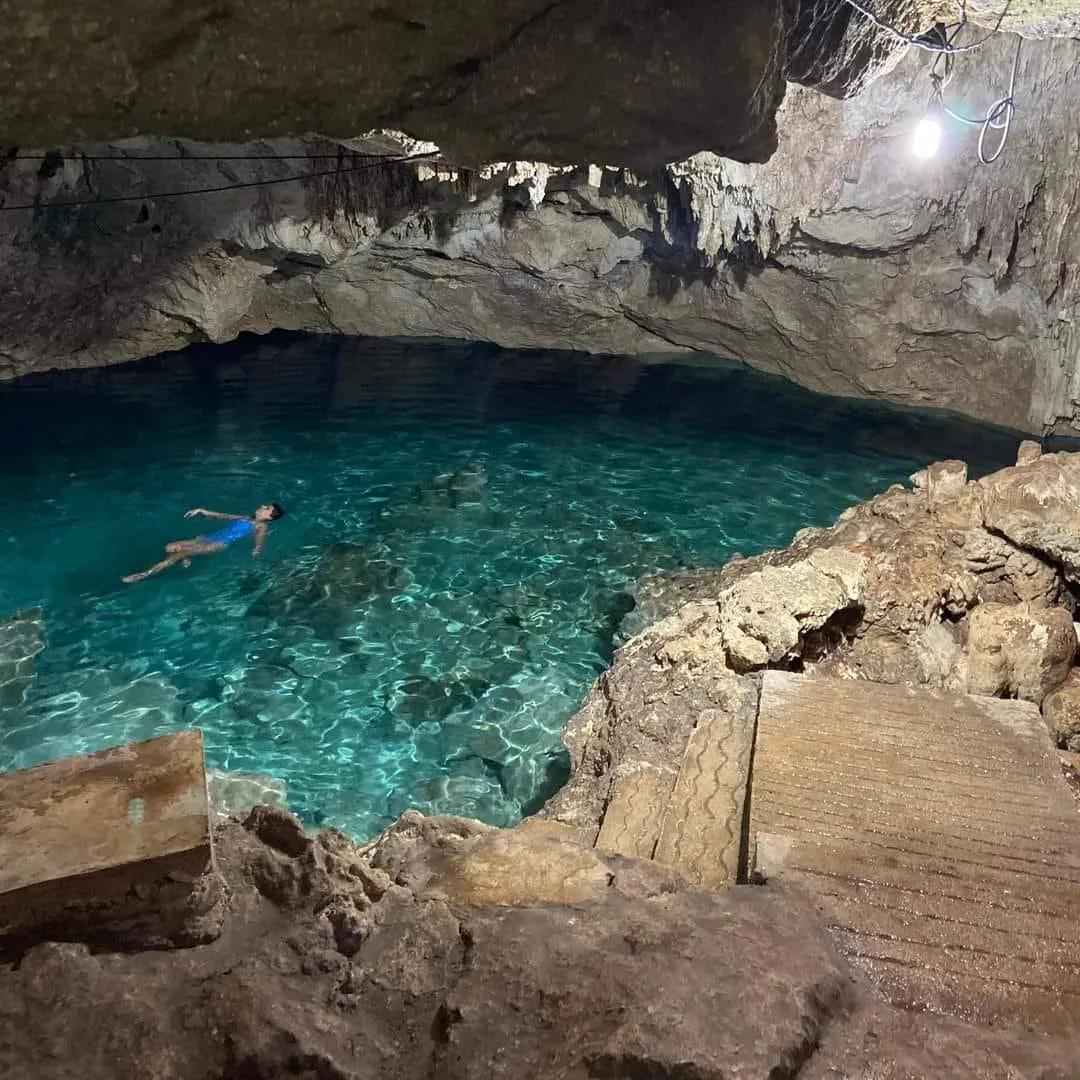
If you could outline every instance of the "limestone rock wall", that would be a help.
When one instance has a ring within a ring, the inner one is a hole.
[[[1080,41],[1027,41],[1017,71],[1017,112],[1005,152],[993,166],[978,165],[974,131],[950,128],[938,159],[922,164],[909,155],[908,139],[929,92],[926,57],[913,55],[855,99],[842,102],[793,86],[780,110],[780,149],[766,165],[745,165],[703,154],[646,176],[597,165],[563,169],[519,162],[467,173],[415,163],[374,167],[354,150],[389,150],[385,138],[341,144],[315,139],[229,146],[136,140],[94,151],[116,157],[184,153],[184,162],[66,157],[61,164],[16,160],[0,165],[0,196],[5,206],[36,205],[36,210],[0,213],[0,378],[40,369],[114,363],[199,341],[279,327],[348,333],[489,339],[508,346],[667,354],[697,351],[729,355],[821,391],[954,409],[974,417],[1032,431],[1077,431],[1080,369],[1075,328],[1080,230],[1072,162],[1078,145],[1067,102],[1080,74]],[[949,100],[973,114],[1005,93],[1016,38],[1005,36],[958,62]],[[308,154],[302,161],[197,161],[194,154]],[[155,198],[160,192],[274,182],[185,198]],[[131,200],[61,209],[60,202],[119,198]]]
[[[478,162],[509,155],[575,162],[589,155],[628,164],[668,160],[707,146],[749,161],[767,158],[775,141],[774,112],[782,96],[789,0],[678,0],[658,6],[646,0],[600,0],[585,6],[553,0],[329,0],[248,2],[135,0],[119,5],[100,0],[5,0],[0,5],[0,138],[14,145],[42,146],[143,135],[174,135],[224,140],[301,135],[314,130],[341,138],[387,122],[441,144],[459,160]]]
[[[904,45],[841,0],[602,0],[584,6],[555,0],[312,0],[300,6],[288,0],[201,1],[131,0],[121,6],[101,0],[0,0],[0,138],[14,145],[44,146],[145,135],[171,135],[221,140],[296,136],[312,130],[341,138],[386,123],[438,142],[459,161],[480,162],[510,156],[559,161],[607,160],[623,165],[650,166],[708,149],[742,160],[765,160],[775,146],[775,114],[786,77],[842,97],[857,91],[892,61]],[[909,34],[957,17],[955,0],[875,0],[874,12]],[[1076,0],[1034,3],[1017,0],[1015,26],[1050,35],[1074,32]],[[994,22],[999,11],[990,3],[972,4],[971,19]]]

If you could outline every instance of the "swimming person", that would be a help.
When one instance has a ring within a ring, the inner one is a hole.
[[[222,551],[232,544],[250,537],[254,539],[253,557],[259,556],[269,530],[269,524],[284,516],[284,511],[278,503],[260,505],[252,517],[210,511],[200,507],[185,512],[185,519],[200,516],[228,521],[227,525],[216,531],[193,539],[170,542],[165,547],[167,557],[144,571],[123,577],[124,583],[134,583],[180,563],[189,566],[191,557],[210,554]]]

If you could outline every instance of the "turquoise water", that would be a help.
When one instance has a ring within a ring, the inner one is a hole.
[[[307,821],[371,835],[409,806],[510,824],[566,776],[558,733],[610,656],[613,632],[630,605],[623,588],[645,572],[710,564],[786,543],[799,527],[830,522],[839,512],[939,456],[964,456],[978,473],[1012,460],[1014,436],[944,419],[821,399],[736,368],[704,369],[471,346],[276,335],[190,351],[108,371],[51,374],[0,386],[0,614],[41,606],[44,648],[0,715],[0,770],[196,725],[204,728],[211,765],[285,780],[291,806]],[[242,514],[271,499],[287,507],[258,561],[245,545],[130,587],[118,579],[155,561],[164,542],[200,531],[182,512],[197,505]]]

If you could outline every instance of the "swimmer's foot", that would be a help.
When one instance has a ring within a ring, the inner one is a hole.
[[[140,572],[122,577],[122,582],[127,583],[134,583],[142,580],[148,575],[144,572]]]

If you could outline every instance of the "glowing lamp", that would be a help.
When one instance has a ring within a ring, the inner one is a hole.
[[[940,146],[943,130],[941,109],[932,105],[920,120],[915,130],[911,146],[912,152],[918,159],[927,160],[935,156]]]

